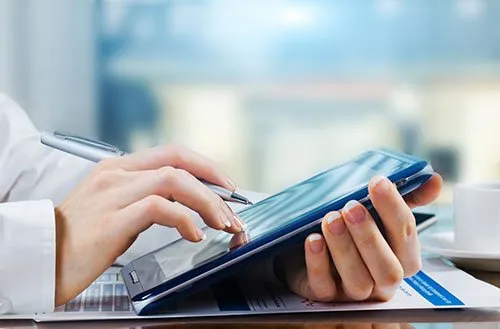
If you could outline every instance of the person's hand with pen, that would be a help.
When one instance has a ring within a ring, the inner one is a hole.
[[[106,159],[100,162],[91,173],[56,209],[56,286],[55,297],[56,305],[63,305],[84,290],[122,254],[129,248],[139,234],[154,224],[175,228],[184,239],[194,242],[199,242],[205,238],[205,234],[196,226],[189,209],[198,213],[209,227],[231,233],[242,232],[243,224],[222,199],[198,179],[203,179],[232,191],[236,189],[234,183],[218,169],[212,161],[198,154],[178,146],[163,146],[120,157]]]

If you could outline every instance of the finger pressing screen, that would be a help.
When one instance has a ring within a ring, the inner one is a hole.
[[[232,233],[242,232],[243,226],[242,221],[233,212],[222,199],[188,172],[184,170],[171,167],[165,167],[158,170],[152,170],[137,172],[135,179],[121,192],[124,204],[134,202],[152,195],[158,195],[172,201],[176,201],[191,209],[199,214],[207,225],[215,229],[225,230]]]

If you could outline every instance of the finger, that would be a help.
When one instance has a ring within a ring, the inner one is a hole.
[[[358,251],[358,250],[348,230],[343,217],[339,212],[334,211],[326,215],[322,222],[322,231],[326,241],[330,253],[336,268],[342,280],[342,286],[345,293],[348,297],[354,300],[366,300],[371,294],[373,289],[374,283],[368,270]]]
[[[347,227],[360,255],[368,269],[375,284],[371,297],[380,300],[387,301],[394,295],[403,278],[403,269],[399,261],[385,240],[372,217],[366,209],[366,208],[356,201],[350,201],[343,210],[343,215],[346,220]]]
[[[436,173],[430,180],[420,187],[415,191],[411,193],[404,198],[409,207],[413,208],[426,205],[432,202],[437,199],[441,191],[443,184],[443,180],[441,176]]]
[[[226,232],[231,233],[238,233],[242,232],[244,228],[244,224],[241,218],[236,214],[233,211],[222,199],[221,197],[216,194],[187,171],[181,170],[181,175],[183,175],[186,180],[190,180],[190,184],[194,187],[195,186],[204,191],[212,201],[224,213],[219,216],[226,218],[227,219],[223,220],[225,227],[223,228]],[[198,213],[203,217],[203,213]],[[210,206],[207,210],[210,211]],[[192,209],[196,211],[193,207]]]
[[[206,239],[205,233],[195,225],[190,212],[185,208],[180,205],[165,199],[161,197],[152,195],[133,204],[119,211],[118,219],[115,221],[120,227],[122,232],[128,232],[129,237],[133,238],[148,228],[155,223],[166,227],[176,228],[182,237],[190,241],[197,242]]]
[[[224,230],[229,233],[238,233],[242,232],[245,226],[241,218],[215,193],[188,172],[180,169],[180,174],[183,175],[186,180],[190,180],[191,186],[196,186],[203,190],[205,194],[207,194],[221,209],[224,213],[224,216],[228,219],[224,221],[225,226]]]
[[[307,275],[311,291],[314,296],[314,300],[322,302],[329,302],[334,300],[337,296],[337,290],[335,282],[332,276],[332,270],[330,260],[330,256],[323,237],[319,234],[312,234],[306,239],[305,246],[305,255],[307,271]]]
[[[236,216],[223,200],[193,176],[185,170],[169,167],[165,167],[158,170],[152,170],[136,172],[136,177],[121,193],[121,197],[123,204],[128,204],[144,198],[150,195],[158,195],[170,200],[176,201],[193,210],[199,214],[207,225],[215,229],[224,229],[230,232],[238,232],[242,230],[240,223],[242,220],[236,220]]]
[[[186,170],[196,177],[234,191],[236,188],[235,184],[223,173],[213,161],[202,155],[183,147],[179,146],[168,145],[153,148],[141,151],[121,157],[110,159],[105,161],[129,171],[155,170],[167,166]]]
[[[387,233],[388,242],[397,257],[403,268],[405,277],[414,275],[419,271],[421,267],[420,246],[417,234],[415,220],[414,216],[410,209],[393,184],[386,177],[376,176],[370,182],[369,187],[369,191],[372,202],[383,223]]]

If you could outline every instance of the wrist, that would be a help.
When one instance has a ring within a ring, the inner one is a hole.
[[[55,248],[56,254],[55,260],[56,258],[55,266],[56,270],[55,285],[55,305],[57,306],[65,304],[68,300],[64,292],[65,291],[63,283],[63,265],[64,261],[63,248],[63,244],[65,232],[65,228],[64,217],[59,207],[54,207],[55,220],[55,224],[56,244]]]

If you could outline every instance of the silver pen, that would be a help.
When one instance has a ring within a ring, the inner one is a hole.
[[[65,134],[58,132],[51,133],[45,132],[41,134],[41,143],[52,148],[77,156],[93,162],[98,162],[104,159],[126,155],[127,153],[121,150],[117,147],[110,144],[78,136]],[[205,185],[224,200],[232,202],[236,202],[244,204],[252,204],[252,202],[245,197],[237,193],[205,181],[203,180],[199,180]]]

